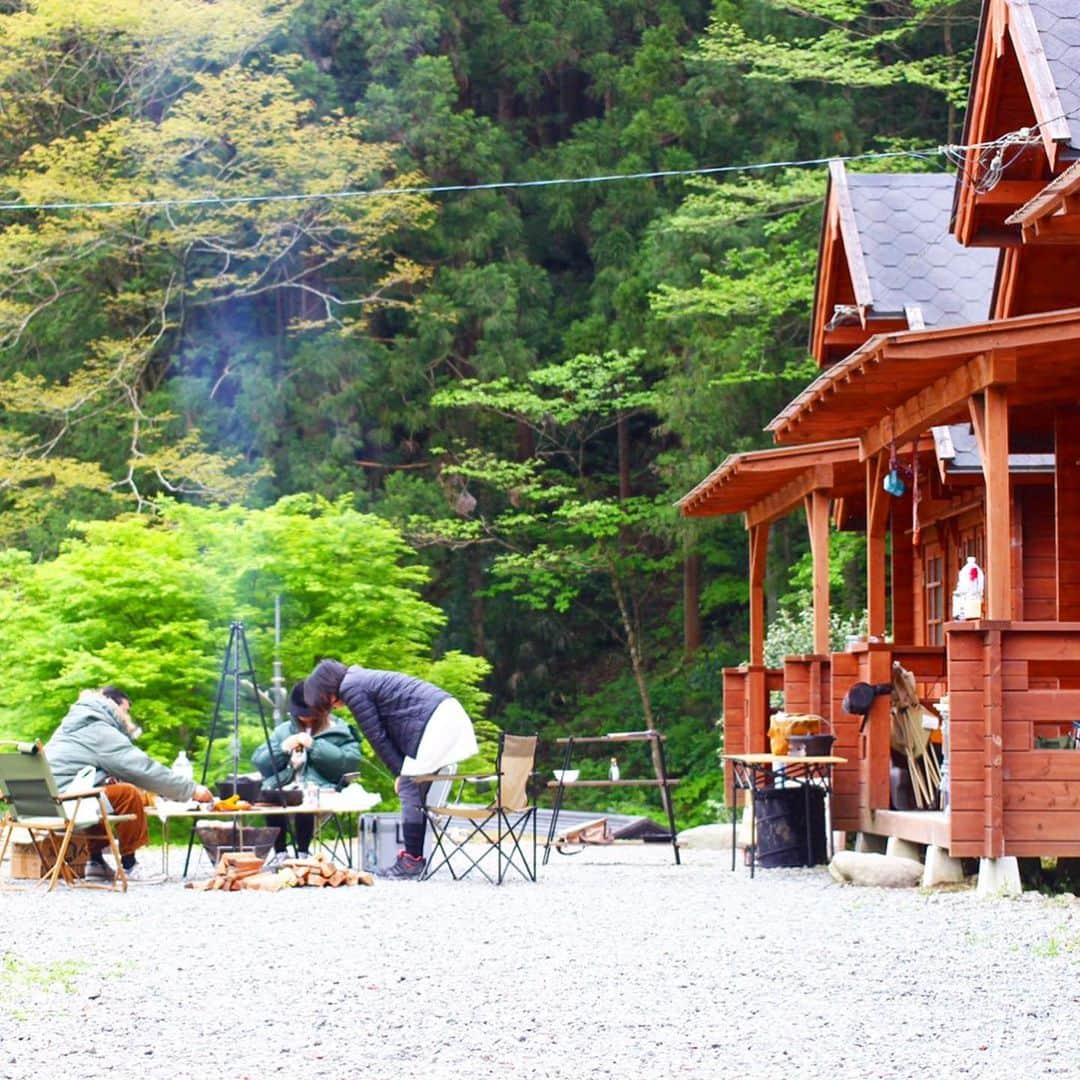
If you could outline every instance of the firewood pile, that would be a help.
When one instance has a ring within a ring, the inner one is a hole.
[[[263,858],[250,852],[229,852],[222,855],[211,878],[197,882],[188,882],[186,887],[199,891],[237,891],[243,889],[272,892],[291,887],[337,887],[345,885],[374,885],[372,874],[340,867],[323,854],[303,859],[289,859],[284,861],[276,871],[263,871]]]

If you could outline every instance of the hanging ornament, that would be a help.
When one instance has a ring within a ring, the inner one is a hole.
[[[911,466],[912,478],[912,545],[918,547],[921,542],[921,532],[919,512],[919,506],[921,495],[919,480],[919,467],[917,454],[918,448],[918,438],[912,442],[912,462]]]

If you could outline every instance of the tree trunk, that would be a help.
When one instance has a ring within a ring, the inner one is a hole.
[[[691,538],[687,537],[685,544],[683,579],[684,635],[684,654],[688,659],[700,648],[702,640],[700,605],[700,578],[701,562],[700,555],[693,551]]]
[[[631,492],[630,459],[630,443],[627,420],[625,414],[620,414],[617,421],[618,468],[619,480],[619,499],[624,500],[630,498]]]

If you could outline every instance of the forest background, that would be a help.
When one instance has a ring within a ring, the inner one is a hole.
[[[0,681],[9,700],[0,733],[47,736],[79,688],[115,681],[132,693],[154,754],[203,749],[231,620],[245,620],[260,682],[271,676],[275,595],[281,598],[285,674],[299,679],[318,655],[411,671],[444,684],[482,716],[486,756],[497,728],[541,733],[549,766],[556,736],[655,727],[666,733],[682,823],[714,818],[723,790],[718,763],[721,668],[746,658],[746,543],[740,519],[681,520],[672,504],[731,452],[764,446],[763,425],[814,375],[806,343],[826,166],[728,167],[867,155],[851,169],[943,170],[938,144],[958,141],[979,10],[978,0],[276,0],[35,0],[0,0]],[[805,650],[808,568],[801,520],[772,529],[768,576],[772,654]],[[858,545],[833,536],[836,633],[858,622],[864,601]]]

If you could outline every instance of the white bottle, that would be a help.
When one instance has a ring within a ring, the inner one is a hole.
[[[977,564],[974,556],[968,556],[964,565],[960,569],[954,594],[954,617],[958,615],[963,619],[980,619],[982,612],[985,578],[982,570]]]
[[[609,772],[609,780],[613,782],[619,781],[620,777],[620,771],[617,758],[613,757],[610,759]]]
[[[187,780],[193,781],[194,777],[194,769],[192,763],[183,749],[181,749],[172,765],[172,771]]]

